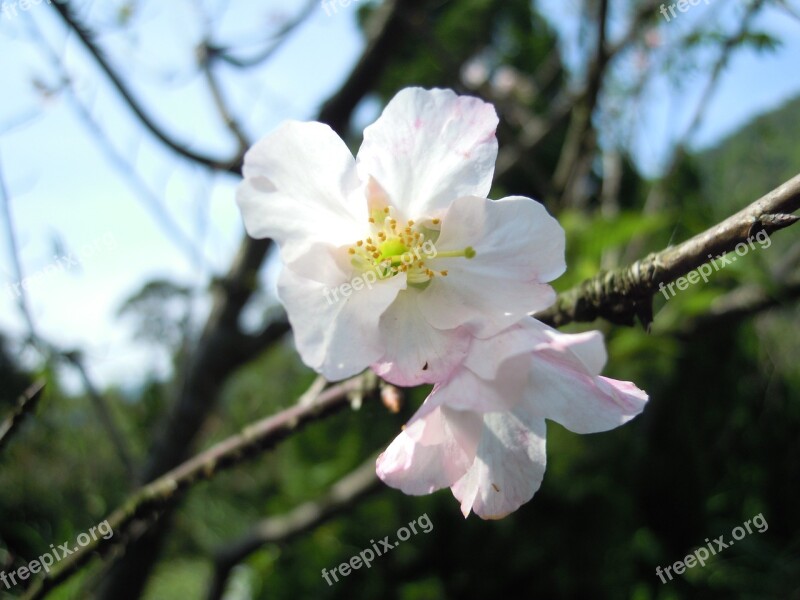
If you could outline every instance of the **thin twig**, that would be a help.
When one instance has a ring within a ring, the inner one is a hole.
[[[24,274],[21,262],[19,256],[19,249],[11,209],[11,200],[8,191],[6,187],[2,169],[2,163],[0,160],[0,204],[2,204],[3,215],[9,242],[9,251],[12,261],[15,276],[17,280],[17,284],[15,288],[17,292],[17,304],[28,327],[29,333],[32,340],[36,339],[36,330],[30,307],[26,286],[24,284]]]
[[[89,375],[80,352],[76,351],[62,352],[60,356],[70,364],[78,373],[83,381],[84,387],[101,424],[106,430],[108,437],[118,456],[128,476],[130,482],[135,482],[135,464],[125,438],[110,409],[107,399],[97,388]]]
[[[309,0],[296,16],[288,21],[276,32],[270,37],[271,44],[259,53],[247,58],[236,57],[232,54],[233,49],[229,47],[220,47],[209,44],[207,48],[211,59],[219,59],[237,68],[249,68],[257,66],[269,59],[290,37],[291,33],[300,26],[311,16],[318,5],[317,0]]]
[[[94,42],[95,35],[75,18],[71,4],[60,2],[52,2],[51,4],[61,18],[69,30],[73,31],[100,68],[131,110],[145,127],[160,141],[179,155],[194,162],[216,170],[239,174],[243,158],[243,153],[239,152],[227,159],[214,157],[191,150],[184,145],[177,142],[161,128],[145,110],[122,79],[118,72],[110,65],[100,48]]]
[[[231,570],[250,555],[266,544],[275,543],[285,544],[300,535],[312,530],[340,513],[371,493],[381,489],[380,482],[376,475],[375,466],[376,456],[372,456],[356,469],[337,482],[319,498],[302,504],[283,515],[265,519],[255,524],[248,533],[216,551],[214,557],[214,573],[206,600],[220,600],[223,596]]]
[[[37,405],[46,383],[43,379],[34,383],[23,392],[18,399],[16,406],[12,412],[0,425],[0,453],[26,417],[34,411]]]

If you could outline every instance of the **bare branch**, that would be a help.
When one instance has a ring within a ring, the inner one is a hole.
[[[792,214],[800,207],[800,175],[797,175],[736,214],[679,245],[648,256],[627,266],[601,272],[569,290],[559,294],[555,304],[548,309],[536,314],[536,318],[558,327],[574,321],[590,321],[601,317],[618,324],[632,325],[636,316],[648,327],[652,320],[652,297],[662,284],[671,282],[715,257],[732,251],[738,243],[744,242],[760,230],[770,233],[791,225],[800,219]]]
[[[586,92],[572,112],[572,116],[566,139],[562,147],[559,159],[553,177],[553,191],[561,196],[560,204],[582,205],[582,200],[576,197],[579,181],[591,170],[591,160],[596,148],[596,139],[592,127],[592,117],[599,101],[602,84],[604,80],[610,57],[606,42],[608,13],[609,6],[608,0],[600,0],[598,17],[596,46],[593,58],[590,62],[587,77]],[[550,205],[557,198],[551,198]]]
[[[523,109],[515,111],[513,126],[520,128],[517,147],[507,147],[499,153],[495,170],[495,178],[501,178],[526,155],[534,151],[546,138],[553,131],[569,117],[575,107],[582,103],[591,92],[590,84],[593,73],[601,74],[606,71],[611,62],[626,50],[637,40],[643,26],[653,15],[661,0],[647,0],[638,7],[625,34],[615,42],[607,44],[602,55],[598,54],[596,58],[600,59],[596,67],[589,69],[589,78],[585,84],[576,90],[570,90],[565,87],[549,105],[547,114],[540,117]]]
[[[296,17],[288,21],[271,37],[272,43],[261,52],[249,58],[240,58],[233,55],[233,49],[209,45],[207,47],[210,59],[219,59],[237,68],[248,68],[258,66],[270,58],[282,45],[289,38],[291,33],[301,25],[311,15],[318,5],[317,0],[309,0]]]
[[[279,413],[256,422],[245,428],[241,432],[222,441],[180,465],[143,487],[106,519],[115,534],[107,539],[101,537],[78,549],[44,577],[35,581],[23,597],[27,600],[42,598],[50,591],[65,581],[90,559],[95,552],[107,552],[111,546],[123,545],[142,535],[158,518],[171,505],[196,483],[209,479],[221,472],[274,448],[280,442],[307,425],[349,405],[353,400],[375,392],[378,379],[369,372],[335,385],[320,393],[314,402],[298,403]]]
[[[32,413],[36,407],[46,384],[45,380],[40,380],[29,386],[17,400],[17,404],[12,412],[0,425],[0,452],[3,449],[19,426],[25,419],[25,417]]]
[[[0,161],[0,201],[2,204],[3,215],[9,242],[9,251],[12,261],[15,276],[19,285],[16,289],[18,293],[17,302],[29,331],[29,336],[32,341],[36,339],[36,330],[35,325],[30,308],[26,287],[22,284],[24,280],[24,275],[19,255],[19,249],[16,236],[16,231],[11,210],[11,200],[6,187],[2,169],[2,164]]]
[[[73,31],[127,105],[145,127],[160,141],[179,155],[194,162],[215,170],[224,171],[239,175],[243,158],[242,151],[228,158],[217,158],[196,152],[177,142],[160,127],[147,113],[117,72],[106,59],[103,53],[94,41],[94,34],[76,19],[70,4],[62,2],[52,2],[51,4],[69,29]]]
[[[105,429],[112,444],[128,476],[130,481],[134,481],[135,468],[133,459],[125,438],[116,421],[111,411],[106,398],[95,386],[89,375],[80,352],[72,351],[59,354],[72,366],[76,369],[82,380],[88,396],[97,414],[101,424]]]
[[[800,299],[800,277],[794,277],[785,283],[780,285],[775,289],[768,291],[756,286],[740,287],[716,299],[707,312],[692,318],[682,323],[677,333],[678,337],[686,339],[706,334],[711,330],[718,330],[732,326],[744,319],[783,305],[788,302]]]
[[[337,482],[319,498],[300,505],[284,515],[265,519],[256,524],[248,533],[215,552],[214,564],[215,568],[212,580],[206,600],[220,600],[223,596],[231,570],[251,554],[267,544],[274,543],[284,544],[313,529],[357,503],[361,499],[381,488],[375,469],[376,456],[372,456],[356,469]]]

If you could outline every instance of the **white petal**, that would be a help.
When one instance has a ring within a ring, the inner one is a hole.
[[[544,336],[548,341],[538,345],[537,348],[543,351],[551,350],[557,352],[566,353],[579,362],[589,375],[599,375],[606,363],[607,357],[603,335],[601,331],[591,331],[575,334],[565,334],[533,318],[525,321],[524,326],[527,332],[539,331],[535,335]]]
[[[376,470],[379,477],[387,484],[411,495],[427,494],[451,485],[461,477],[473,462],[482,425],[481,418],[473,413],[456,411],[445,408],[438,408],[415,420],[402,432],[395,439],[377,461]]]
[[[483,519],[499,519],[509,514],[531,499],[540,486],[544,475],[546,464],[546,432],[544,420],[522,418],[514,412],[488,413],[483,418],[483,428],[474,463],[463,477],[452,488],[453,495],[461,502],[462,513],[466,516],[472,511]]]
[[[346,297],[339,285],[346,284],[352,286],[356,281],[351,272],[343,272],[332,251],[324,251],[322,246],[313,246],[314,251],[283,267],[278,284],[278,294],[286,309],[293,331],[297,348],[304,362],[331,381],[339,380],[353,375],[365,369],[383,354],[383,346],[380,340],[379,321],[382,314],[406,285],[405,274],[373,283],[362,280],[361,289],[351,289]]]
[[[445,380],[463,360],[467,354],[471,337],[465,329],[455,329],[444,331],[431,326],[424,318],[419,308],[420,293],[415,288],[410,288],[399,295],[380,320],[381,339],[385,342],[385,354],[372,366],[379,376],[396,385],[412,386]]]
[[[531,318],[526,318],[490,338],[472,340],[469,353],[463,365],[484,380],[492,380],[497,379],[497,374],[500,367],[504,362],[516,356],[527,355],[538,347],[549,345],[552,341],[548,331],[534,325],[535,320]]]
[[[476,98],[457,95],[450,90],[407,88],[400,92],[389,102],[380,118],[364,130],[364,140],[357,158],[358,171],[363,182],[373,176],[387,192],[404,219],[416,219],[444,209],[456,198],[467,195],[486,196],[490,188],[497,152],[496,128],[498,120],[494,107]]]
[[[308,249],[306,245],[312,241],[329,243],[336,246],[352,243],[361,238],[367,223],[367,207],[355,168],[355,162],[346,145],[326,124],[289,121],[256,143],[246,154],[243,169],[244,179],[237,191],[237,199],[248,234],[257,238],[272,237],[280,246],[283,259],[289,262]]]
[[[467,410],[483,413],[494,412],[513,409],[514,405],[523,399],[527,386],[527,367],[530,361],[530,355],[525,354],[508,357],[498,369],[494,379],[483,379],[468,368],[458,368],[446,383],[435,385],[428,402],[461,410]],[[470,349],[470,358],[474,352]]]
[[[428,321],[444,330],[466,324],[477,337],[487,337],[495,334],[535,311],[549,306],[555,299],[555,293],[547,283],[565,271],[564,250],[565,238],[563,229],[541,204],[528,198],[512,197],[497,201],[468,197],[456,200],[442,220],[441,233],[435,245],[437,255],[426,262],[435,271],[448,270],[448,276],[436,276],[424,292],[426,298],[422,306]],[[462,250],[471,246],[477,254],[472,258],[444,258],[439,255],[445,252]]]

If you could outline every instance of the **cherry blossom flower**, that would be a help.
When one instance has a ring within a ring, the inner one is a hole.
[[[249,235],[272,238],[279,245],[283,267],[277,291],[286,309],[300,355],[306,363],[332,381],[348,377],[370,366],[384,379],[402,386],[443,380],[465,359],[472,337],[489,337],[553,302],[556,295],[547,283],[564,272],[564,231],[537,201],[522,197],[488,200],[497,152],[497,117],[492,105],[448,91],[407,88],[392,98],[379,119],[365,130],[363,143],[355,160],[343,141],[324,123],[287,122],[253,146],[245,156],[244,179],[236,196]]]
[[[427,494],[449,486],[459,502],[465,518],[471,511],[485,519],[499,519],[514,511],[532,498],[542,482],[546,463],[545,441],[546,435],[545,419],[556,421],[573,432],[585,434],[610,430],[630,420],[642,411],[649,397],[632,383],[607,378],[599,375],[607,359],[601,333],[563,334],[533,319],[528,319],[489,339],[474,339],[464,364],[448,379],[438,384],[408,424],[377,461],[377,473],[384,482],[411,495]]]

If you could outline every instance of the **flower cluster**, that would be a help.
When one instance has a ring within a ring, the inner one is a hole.
[[[467,515],[472,511],[484,518],[501,518],[528,501],[539,487],[545,468],[545,419],[552,419],[579,433],[602,431],[621,425],[641,411],[648,397],[636,385],[599,376],[607,356],[600,333],[561,334],[530,317],[556,299],[549,282],[564,273],[564,231],[539,202],[521,196],[488,200],[497,152],[497,116],[492,105],[445,90],[406,89],[396,94],[375,123],[366,128],[362,145],[355,159],[341,139],[323,123],[287,122],[253,146],[245,157],[244,178],[236,196],[248,233],[255,238],[271,237],[279,246],[283,267],[277,286],[304,362],[331,380],[343,379],[370,367],[385,380],[400,386],[435,384],[432,392],[410,422],[378,460],[377,473],[386,483],[414,495],[450,487]],[[331,303],[323,292],[368,277],[372,284]]]

